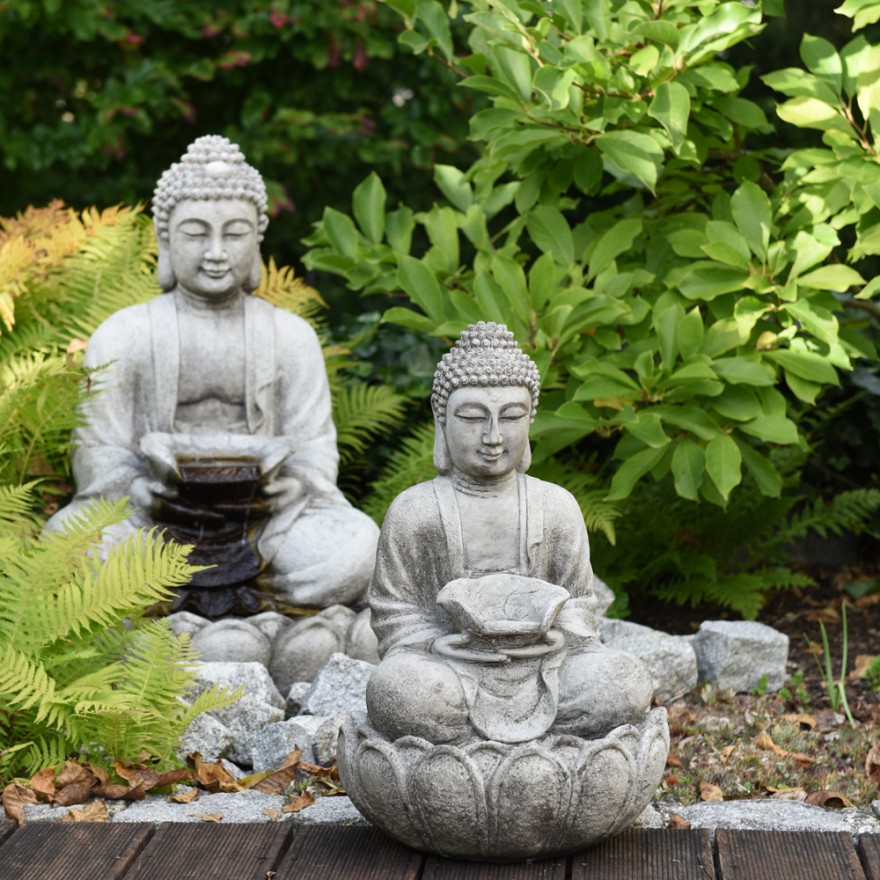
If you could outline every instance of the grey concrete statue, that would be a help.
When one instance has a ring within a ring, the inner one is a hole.
[[[327,377],[319,341],[309,323],[249,294],[259,285],[261,270],[259,246],[268,223],[266,189],[258,172],[247,164],[239,148],[221,136],[199,137],[159,181],[152,204],[158,240],[158,281],[165,295],[115,313],[95,331],[86,350],[86,367],[108,367],[98,374],[98,389],[82,405],[83,426],[76,431],[73,468],[77,489],[73,502],[50,521],[49,528],[58,528],[90,499],[131,497],[136,512],[106,539],[115,543],[139,527],[158,524],[179,540],[197,544],[194,561],[220,564],[196,578],[182,606],[210,617],[249,612],[286,605],[320,607],[357,602],[365,591],[374,562],[378,527],[346,501],[336,486],[338,458]]]
[[[369,819],[408,845],[453,857],[496,859],[531,858],[573,851],[625,827],[644,809],[661,778],[669,745],[664,709],[650,709],[652,688],[647,671],[638,659],[599,644],[587,534],[577,502],[564,488],[525,475],[530,459],[528,433],[537,403],[540,376],[504,326],[482,322],[467,328],[436,370],[432,400],[436,429],[435,460],[440,476],[398,495],[385,518],[369,597],[381,662],[370,681],[367,694],[368,717],[350,719],[339,742],[339,765],[347,792]]]

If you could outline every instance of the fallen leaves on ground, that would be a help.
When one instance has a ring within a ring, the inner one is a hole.
[[[2,802],[6,815],[21,824],[24,809],[27,804],[43,803],[65,806],[88,804],[84,810],[77,810],[74,817],[64,821],[105,821],[106,800],[143,800],[148,792],[184,783],[192,786],[188,790],[169,796],[170,801],[182,804],[195,802],[202,793],[231,793],[253,790],[271,794],[282,794],[291,789],[293,793],[282,809],[287,813],[300,811],[315,802],[315,795],[328,796],[344,794],[336,764],[326,767],[301,760],[302,750],[296,749],[288,755],[277,770],[261,771],[237,780],[222,763],[205,762],[197,752],[187,755],[185,768],[156,770],[143,764],[116,762],[111,772],[95,764],[69,760],[59,767],[45,767],[27,781],[19,780],[11,783],[3,789]],[[222,814],[195,814],[204,821],[220,822]]]

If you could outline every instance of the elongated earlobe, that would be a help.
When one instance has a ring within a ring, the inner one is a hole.
[[[445,428],[435,416],[435,432],[433,454],[433,460],[436,468],[441,475],[445,475],[451,472],[452,468],[452,463],[449,454],[445,436]]]
[[[529,442],[527,442],[521,459],[516,468],[518,472],[523,473],[527,472],[531,464],[532,456],[531,446]]]
[[[157,280],[159,285],[163,292],[168,292],[176,288],[177,280],[172,267],[168,246],[160,241],[158,247],[157,274]]]
[[[260,284],[262,276],[262,262],[259,252],[256,252],[250,272],[243,286],[244,292],[250,293],[258,288]]]

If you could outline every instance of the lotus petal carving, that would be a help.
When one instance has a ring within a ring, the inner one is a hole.
[[[601,739],[589,740],[567,735],[549,735],[528,744],[511,744],[481,741],[462,746],[435,745],[411,735],[390,743],[360,713],[349,718],[341,732],[337,753],[342,780],[353,802],[370,821],[408,846],[451,857],[502,860],[546,857],[573,852],[609,836],[631,824],[647,805],[663,774],[669,742],[665,708],[652,709],[642,726],[622,725]]]

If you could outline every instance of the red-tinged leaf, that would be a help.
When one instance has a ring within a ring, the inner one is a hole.
[[[3,789],[2,798],[3,807],[7,817],[21,824],[23,820],[22,814],[25,805],[37,803],[37,796],[35,792],[29,788],[16,783],[10,783]]]
[[[108,822],[110,818],[109,811],[105,800],[96,799],[86,804],[83,808],[72,807],[64,817],[60,820],[65,823],[88,822]]]
[[[313,796],[307,792],[301,794],[292,796],[286,804],[282,808],[282,813],[297,813],[311,805],[316,801]]]

